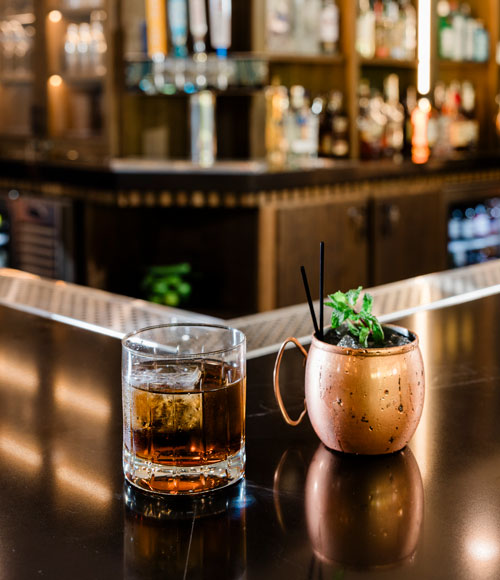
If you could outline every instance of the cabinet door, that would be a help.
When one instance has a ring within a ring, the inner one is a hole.
[[[325,293],[331,293],[339,289],[344,290],[367,282],[367,201],[359,197],[348,201],[338,200],[309,203],[289,202],[273,209],[273,234],[270,239],[274,247],[267,246],[260,249],[268,256],[273,256],[273,274],[268,280],[273,286],[273,291],[269,292],[269,287],[263,289],[270,299],[265,303],[260,298],[259,305],[261,310],[306,302],[306,298],[299,267],[305,265],[313,298],[317,300],[319,296],[319,248],[321,240],[325,242]]]
[[[439,192],[419,192],[406,195],[378,196],[373,200],[373,236],[371,248],[371,284],[377,285],[445,269],[446,265],[446,233],[445,218]]]

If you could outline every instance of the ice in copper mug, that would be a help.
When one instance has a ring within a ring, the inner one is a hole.
[[[123,468],[126,479],[139,488],[156,493],[173,494],[190,494],[203,492],[230,485],[243,477],[245,468],[246,343],[244,334],[236,329],[222,326],[202,324],[172,324],[149,327],[127,335],[122,342],[123,448]]]

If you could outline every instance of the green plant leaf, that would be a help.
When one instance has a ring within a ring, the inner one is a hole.
[[[354,289],[348,290],[346,294],[345,293],[346,300],[350,306],[354,307],[355,306],[360,294],[361,290],[362,290],[362,286],[360,286],[356,289]]]
[[[370,294],[364,294],[361,310],[357,313],[355,306],[362,290],[361,285],[358,288],[349,290],[345,293],[338,291],[333,294],[328,295],[329,300],[324,304],[332,308],[332,314],[331,318],[332,328],[337,328],[345,323],[349,329],[349,333],[354,337],[358,339],[361,344],[366,347],[368,346],[368,341],[371,337],[376,344],[383,343],[384,337],[383,329],[376,316],[372,314],[373,298]]]
[[[373,299],[372,295],[368,294],[363,295],[363,300],[361,312],[364,315],[370,315],[372,311]]]

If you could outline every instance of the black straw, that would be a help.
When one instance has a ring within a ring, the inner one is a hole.
[[[319,328],[319,335],[321,339],[323,338],[324,318],[324,306],[323,302],[324,298],[324,243],[323,240],[320,244],[320,296],[320,309],[319,313],[320,317]]]
[[[306,272],[304,266],[301,266],[301,272],[304,286],[308,303],[313,324],[316,334],[319,334],[319,331],[316,316],[315,314],[311,296],[308,282]]]

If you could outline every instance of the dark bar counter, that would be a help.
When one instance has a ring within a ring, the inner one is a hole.
[[[150,497],[124,485],[121,467],[121,428],[120,340],[4,307],[0,307],[0,399],[1,577],[12,579],[187,579],[341,578],[476,579],[500,577],[500,431],[497,424],[500,407],[500,359],[498,355],[500,294],[458,305],[421,312],[397,321],[418,333],[426,368],[426,397],[424,413],[414,438],[403,452],[381,457],[356,457],[330,452],[319,443],[307,419],[299,428],[288,427],[281,418],[271,389],[274,354],[248,361],[247,422],[247,479],[231,488],[191,501]],[[289,414],[296,417],[303,404],[303,367],[300,353],[287,350],[281,374]]]
[[[138,158],[103,159],[102,163],[83,162],[0,159],[0,178],[29,180],[34,183],[56,183],[100,190],[136,190],[145,192],[149,190],[215,191],[220,192],[242,193],[295,188],[319,187],[328,185],[386,179],[409,178],[425,178],[442,175],[455,176],[462,173],[495,170],[499,169],[500,155],[496,150],[486,152],[462,154],[458,153],[448,159],[432,159],[426,164],[415,164],[408,160],[397,162],[387,159],[372,161],[313,159],[304,161],[297,165],[277,168],[270,167],[265,161],[220,161],[209,167],[201,167],[188,161],[174,160],[150,160]]]

